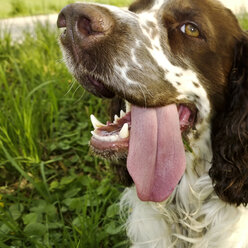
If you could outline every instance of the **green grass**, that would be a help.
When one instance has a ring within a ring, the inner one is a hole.
[[[240,24],[244,30],[248,31],[248,13],[244,13],[239,16],[238,17]]]
[[[52,13],[56,13],[59,11],[65,6],[70,3],[76,2],[76,0],[41,0],[37,1],[31,0],[0,0],[0,18],[4,18],[20,16],[34,15]],[[97,2],[106,4],[110,4],[122,7],[123,6],[127,6],[130,4],[132,0],[84,0],[84,2]]]
[[[88,144],[92,128],[89,119],[89,114],[94,113],[102,119],[106,114],[102,108],[102,101],[88,94],[74,82],[61,60],[61,55],[57,42],[57,36],[48,27],[44,28],[38,27],[36,40],[26,35],[24,43],[11,45],[11,40],[6,36],[0,43],[0,187],[0,247],[28,247],[33,248],[60,247],[83,247],[87,248],[110,247],[126,247],[125,234],[121,226],[117,204],[122,187],[116,183],[107,162],[97,159],[89,153]]]

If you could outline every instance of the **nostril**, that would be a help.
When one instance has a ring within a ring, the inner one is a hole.
[[[91,20],[83,16],[79,18],[78,22],[77,26],[78,24],[78,29],[80,33],[81,33],[85,36],[89,36],[90,35],[94,32],[91,25]]]
[[[64,14],[62,13],[60,13],[57,20],[57,27],[60,28],[66,28],[66,19]]]

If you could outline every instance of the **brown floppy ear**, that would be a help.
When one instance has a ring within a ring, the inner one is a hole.
[[[213,157],[212,166],[209,172],[214,184],[214,188],[218,196],[223,200],[230,203],[238,205],[242,204],[247,205],[248,203],[248,35],[244,34],[243,38],[236,46],[233,66],[229,77],[228,96],[225,108],[223,112],[217,114],[213,122],[212,137]]]

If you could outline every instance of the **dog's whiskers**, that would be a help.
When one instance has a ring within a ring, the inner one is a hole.
[[[72,90],[75,84],[77,83],[75,79],[73,77],[72,82],[69,86],[69,87],[68,91],[63,95],[66,96],[72,91]]]

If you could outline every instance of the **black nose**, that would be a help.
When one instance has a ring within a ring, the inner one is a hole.
[[[114,23],[113,20],[109,14],[99,6],[95,5],[79,3],[75,3],[67,6],[61,11],[59,15],[57,20],[57,24],[58,28],[66,28],[64,35],[66,40],[68,36],[72,36],[74,41],[82,42],[88,45],[96,42],[100,39],[104,37],[105,34],[111,32]]]

